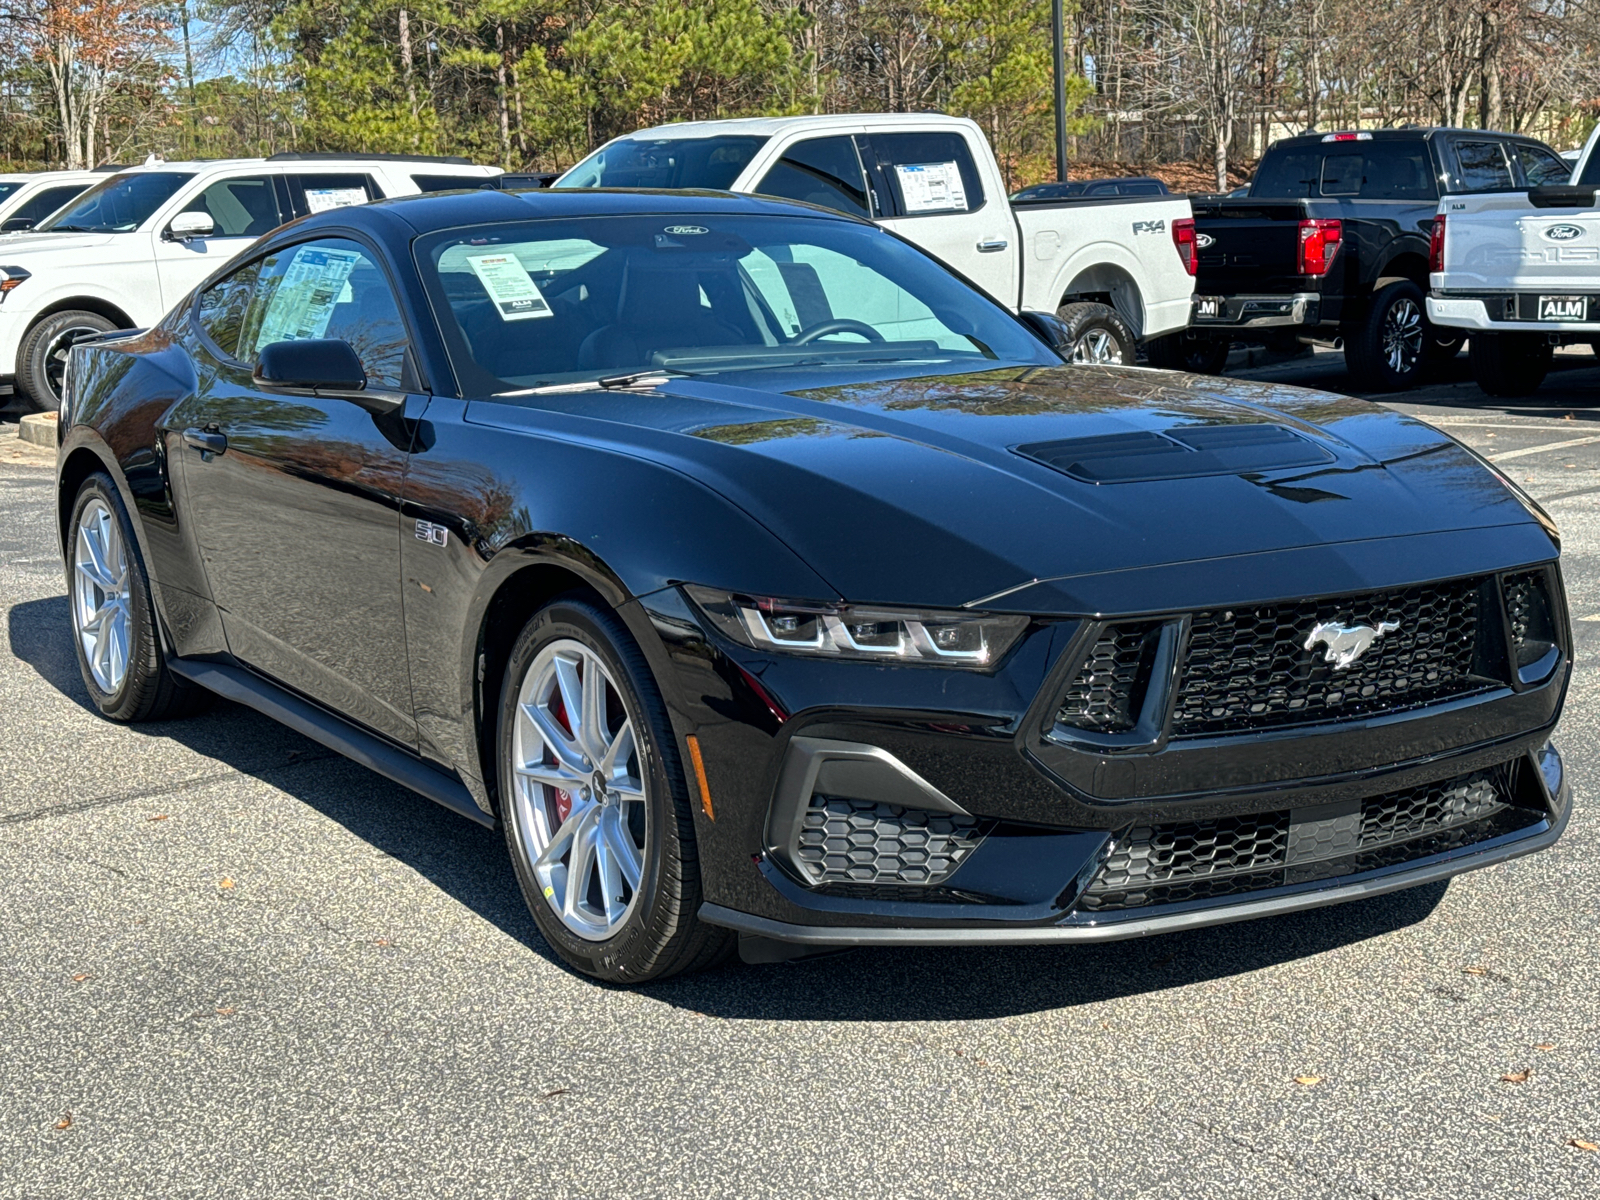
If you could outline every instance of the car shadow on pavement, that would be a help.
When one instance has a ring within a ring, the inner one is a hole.
[[[1066,1008],[1228,978],[1312,956],[1398,930],[1425,919],[1445,896],[1445,882],[1354,903],[1250,922],[1092,946],[889,949],[860,949],[773,965],[745,966],[734,962],[709,972],[665,981],[643,990],[656,1001],[697,1013],[734,1020],[930,1021],[979,1019]],[[141,736],[164,738],[279,789],[415,871],[532,952],[564,968],[539,933],[522,899],[501,835],[462,818],[246,708],[221,701],[205,712],[185,719],[132,727]],[[8,620],[11,652],[62,693],[86,709],[90,704],[68,638],[68,600],[61,596],[13,606]]]

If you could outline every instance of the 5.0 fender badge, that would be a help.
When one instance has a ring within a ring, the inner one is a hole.
[[[415,524],[415,538],[438,547],[444,547],[448,545],[449,532],[447,527],[424,520],[418,519]]]
[[[1314,650],[1319,643],[1326,646],[1324,660],[1333,663],[1335,672],[1346,669],[1364,654],[1377,639],[1400,628],[1399,622],[1382,621],[1377,626],[1363,625],[1346,625],[1335,621],[1319,623],[1311,630],[1303,646],[1306,651]]]

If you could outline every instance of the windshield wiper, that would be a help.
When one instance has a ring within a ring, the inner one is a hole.
[[[650,370],[603,378],[596,381],[597,386],[603,389],[624,389],[659,380],[663,381],[670,376],[689,376],[689,372],[667,368],[659,368]]]
[[[495,393],[496,398],[578,391],[623,389],[653,382],[665,382],[667,376],[688,377],[691,372],[667,368],[649,370],[592,380],[543,385],[527,388]]]

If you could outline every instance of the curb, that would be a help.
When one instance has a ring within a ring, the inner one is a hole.
[[[20,420],[17,434],[22,440],[41,447],[53,450],[57,447],[57,436],[58,416],[54,413],[25,414]]]

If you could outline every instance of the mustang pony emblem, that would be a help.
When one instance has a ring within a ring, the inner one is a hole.
[[[1335,621],[1317,624],[1310,632],[1302,648],[1308,651],[1313,650],[1320,642],[1326,646],[1325,661],[1333,663],[1335,672],[1350,667],[1381,636],[1399,629],[1399,622],[1379,622],[1376,627],[1368,625],[1346,625]]]

